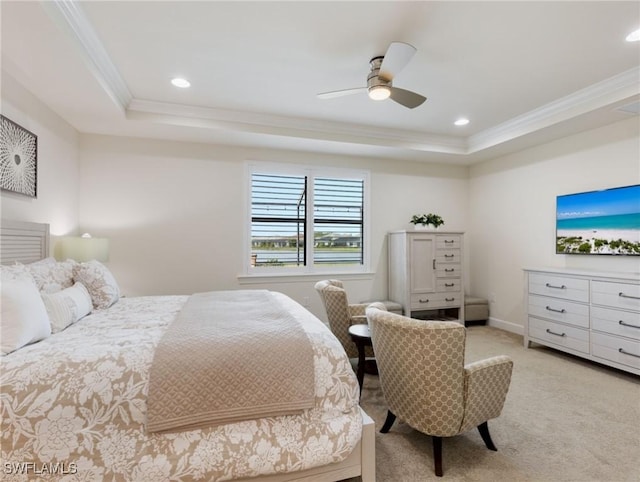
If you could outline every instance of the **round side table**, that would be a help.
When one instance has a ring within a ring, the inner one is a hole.
[[[356,373],[359,386],[361,392],[363,384],[365,369],[365,346],[372,346],[372,343],[370,331],[368,324],[356,324],[349,327],[348,331],[358,350],[358,364]]]

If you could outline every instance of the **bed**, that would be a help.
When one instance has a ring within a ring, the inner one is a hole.
[[[39,341],[28,344],[1,357],[0,390],[1,455],[3,476],[48,480],[57,478],[63,480],[298,480],[335,481],[358,476],[365,482],[375,480],[374,440],[373,421],[359,408],[357,382],[343,348],[324,324],[296,302],[281,293],[263,293],[296,320],[311,343],[314,380],[311,406],[293,413],[202,425],[198,428],[180,427],[169,430],[150,430],[151,412],[149,373],[153,373],[155,356],[174,323],[186,310],[195,296],[115,297],[113,304],[91,312]],[[23,263],[34,268],[50,262],[48,226],[39,224],[2,221],[0,251],[3,273],[22,270],[5,266]],[[45,302],[56,295],[56,289],[74,290],[74,286],[46,286],[52,294],[41,292]],[[89,292],[97,287],[89,281]]]

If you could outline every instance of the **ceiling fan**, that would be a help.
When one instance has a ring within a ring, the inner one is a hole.
[[[392,86],[393,79],[408,63],[416,52],[416,48],[409,44],[401,42],[391,42],[384,56],[373,57],[370,61],[371,70],[367,78],[367,86],[328,92],[318,94],[318,98],[325,99],[360,93],[368,92],[369,97],[374,100],[384,100],[388,98],[410,109],[420,106],[427,98],[411,91]]]

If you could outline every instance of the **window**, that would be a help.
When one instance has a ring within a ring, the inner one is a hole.
[[[314,169],[288,166],[284,168],[273,167],[269,169],[250,166],[250,192],[249,271],[253,273],[270,272],[291,273],[344,271],[349,272],[363,272],[368,264],[366,206],[368,186],[368,173],[344,170]]]

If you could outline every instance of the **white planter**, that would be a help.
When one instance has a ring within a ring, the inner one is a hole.
[[[434,231],[438,229],[439,228],[432,226],[434,225],[423,225],[418,224],[414,225],[414,230],[417,231]]]

